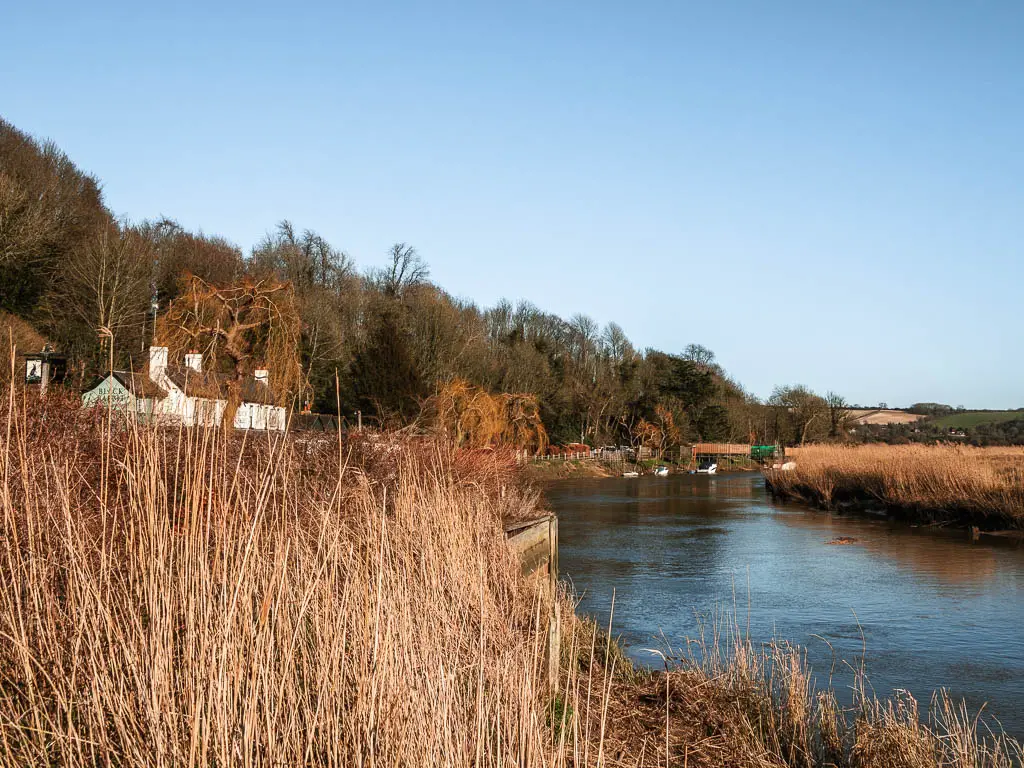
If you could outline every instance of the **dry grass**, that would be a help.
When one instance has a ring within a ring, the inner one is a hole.
[[[851,727],[829,693],[814,695],[799,654],[788,648],[757,655],[740,641],[703,643],[667,674],[638,671],[594,624],[578,618],[565,597],[553,604],[538,580],[524,579],[503,540],[502,520],[536,513],[537,497],[513,482],[511,463],[498,452],[455,452],[429,442],[380,434],[343,444],[193,430],[124,429],[51,398],[45,404],[10,394],[0,426],[0,763],[35,766],[349,766],[769,766],[1008,765],[1010,745],[978,738],[967,716],[948,708],[946,731],[920,725],[898,706],[866,705]],[[547,628],[552,609],[562,614],[562,673],[555,693],[544,678]],[[893,762],[907,750],[933,762]]]
[[[94,447],[97,426],[72,421],[59,441],[34,440],[32,423],[17,413],[4,424],[1,455],[3,531],[0,552],[0,748],[5,764],[34,765],[503,765],[545,762],[541,699],[541,599],[519,579],[518,565],[502,541],[503,506],[516,500],[458,480],[451,457],[426,445],[400,447],[381,443],[322,450],[262,437],[244,446],[215,432],[132,430],[99,437],[106,450],[81,452],[73,436]],[[374,463],[388,465],[395,473],[374,472]]]
[[[852,409],[847,412],[854,424],[873,425],[904,424],[914,423],[927,417],[923,415],[888,409]]]
[[[919,445],[899,446],[877,445],[853,446],[820,445],[801,448],[795,457],[795,471],[768,470],[767,476],[775,492],[798,498],[826,508],[835,508],[848,503],[881,506],[923,521],[980,526],[984,528],[1017,527],[1024,525],[1024,448],[979,448],[950,445],[923,446]]]

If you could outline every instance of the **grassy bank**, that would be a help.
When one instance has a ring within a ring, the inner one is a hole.
[[[51,401],[44,406],[11,396],[0,420],[0,761],[3,765],[234,766],[238,765],[653,766],[1004,766],[1013,747],[995,739],[979,742],[970,720],[940,703],[932,726],[921,726],[912,699],[882,704],[863,696],[846,726],[831,694],[812,692],[798,652],[783,648],[761,654],[733,638],[699,644],[666,674],[637,671],[599,628],[575,615],[566,595],[553,604],[539,581],[524,578],[501,533],[505,519],[536,514],[537,497],[516,481],[512,459],[381,434],[343,443],[202,431],[120,429]],[[548,617],[558,609],[563,630],[560,676],[554,689],[544,677]]]
[[[792,471],[770,470],[765,475],[775,493],[828,509],[857,508],[882,509],[893,515],[920,522],[978,527],[992,529],[1024,527],[1024,448],[978,448],[950,445],[927,446],[917,445],[902,446],[870,445],[850,447],[821,445],[801,448],[795,458],[796,468]]]
[[[520,471],[519,476],[523,479],[539,482],[577,477],[581,478],[592,477],[598,478],[620,476],[622,471],[622,464],[618,462],[608,463],[595,460],[546,460],[544,461],[531,461],[524,465]]]

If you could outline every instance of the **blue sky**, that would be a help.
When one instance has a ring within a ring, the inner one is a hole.
[[[223,235],[247,249],[282,218],[318,231],[364,266],[379,264],[393,241],[412,242],[429,263],[435,280],[451,292],[489,306],[501,297],[530,299],[546,310],[619,322],[637,345],[678,351],[693,340],[713,348],[726,369],[760,397],[775,385],[799,382],[867,404],[933,400],[976,407],[1024,407],[1024,325],[1021,320],[1024,252],[1024,3],[907,2],[372,4],[86,4],[24,3],[4,11],[0,69],[0,115],[33,134],[54,139],[79,165],[101,177],[110,208],[134,220],[169,215],[190,228]]]

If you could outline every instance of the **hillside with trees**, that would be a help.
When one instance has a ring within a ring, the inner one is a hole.
[[[474,444],[513,432],[536,449],[547,443],[643,444],[665,452],[696,440],[796,444],[843,435],[846,403],[837,395],[820,396],[800,386],[779,387],[766,403],[749,394],[717,364],[713,351],[695,343],[673,352],[636,348],[617,323],[601,326],[585,314],[562,319],[523,300],[484,308],[453,296],[430,280],[429,266],[411,244],[395,243],[383,268],[361,270],[345,252],[315,232],[282,220],[247,254],[224,238],[188,231],[172,220],[118,222],[105,205],[99,179],[81,170],[53,144],[36,140],[0,119],[0,309],[22,350],[44,338],[69,357],[69,386],[76,386],[107,365],[141,368],[151,341],[170,345],[172,358],[197,347],[223,372],[239,378],[270,356],[293,404],[349,417],[358,410],[366,420],[389,426],[435,423]],[[486,427],[468,428],[472,403],[487,404]],[[274,331],[258,331],[247,317],[264,319]]]

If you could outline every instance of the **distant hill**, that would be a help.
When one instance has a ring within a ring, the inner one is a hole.
[[[1024,419],[1024,410],[992,411],[984,410],[958,412],[946,415],[933,419],[929,423],[943,429],[952,428],[968,428],[986,424],[992,424]]]
[[[849,414],[855,425],[874,425],[907,424],[926,418],[922,415],[894,409],[850,409]]]

